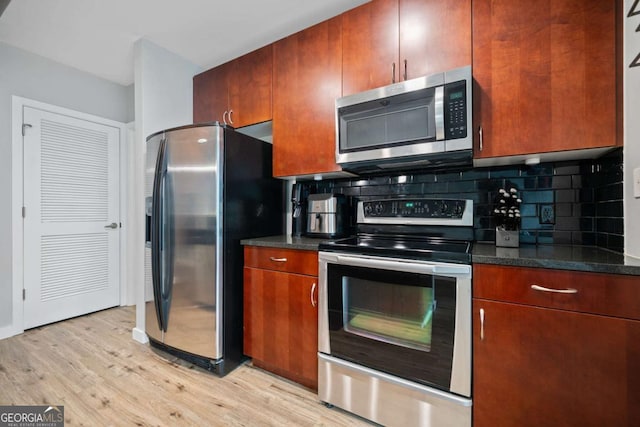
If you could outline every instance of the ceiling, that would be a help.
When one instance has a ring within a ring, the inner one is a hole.
[[[352,8],[369,0],[330,0],[312,1],[290,0],[108,0],[12,0],[0,16],[0,41],[126,86],[134,81],[134,61],[133,46],[137,39],[144,38],[206,69],[213,67]],[[9,0],[0,0],[4,5]]]

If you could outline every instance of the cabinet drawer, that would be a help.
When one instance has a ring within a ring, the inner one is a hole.
[[[477,298],[524,304],[542,307],[613,316],[640,320],[640,277],[632,276],[559,270],[488,265],[480,264],[473,267],[473,297]],[[565,293],[556,291],[564,289]]]
[[[250,267],[308,275],[314,276],[318,276],[318,255],[316,251],[297,250],[266,247],[245,246],[244,251],[244,263],[245,267]]]

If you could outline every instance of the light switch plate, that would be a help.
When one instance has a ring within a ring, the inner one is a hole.
[[[640,198],[640,166],[639,168],[635,168],[633,171],[633,185],[634,197],[636,198]]]

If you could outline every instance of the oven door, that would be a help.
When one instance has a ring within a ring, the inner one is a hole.
[[[319,352],[407,380],[470,397],[471,381],[471,265],[453,264],[324,252],[319,253]]]

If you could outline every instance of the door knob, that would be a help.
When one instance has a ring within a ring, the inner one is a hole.
[[[114,229],[118,228],[118,224],[114,222],[108,225],[104,226],[105,230],[107,228]]]

